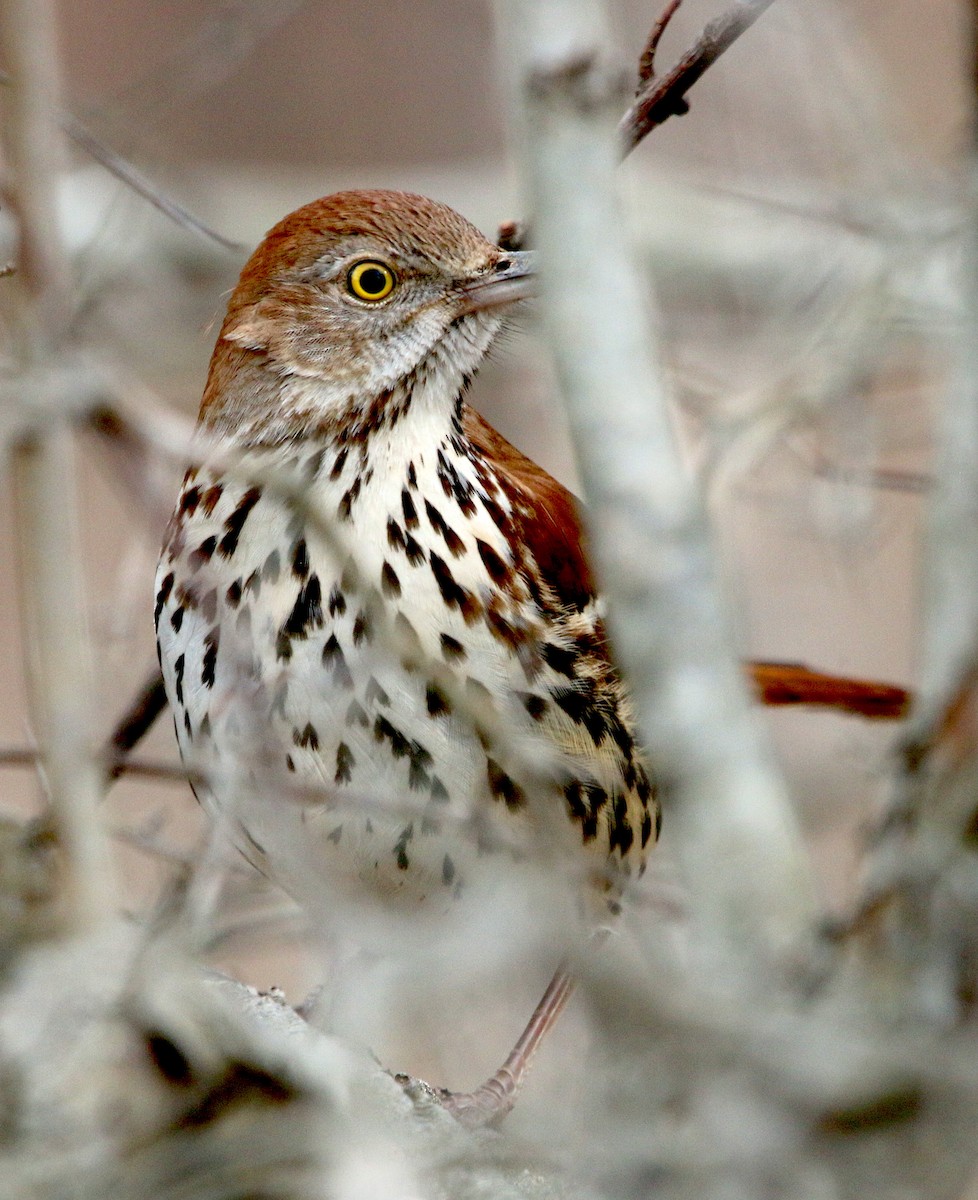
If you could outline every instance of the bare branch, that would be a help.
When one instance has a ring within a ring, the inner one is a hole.
[[[621,120],[619,127],[623,157],[628,155],[652,130],[670,117],[688,112],[686,94],[706,71],[772,4],[774,0],[739,0],[726,12],[708,23],[694,45],[667,75],[658,80],[651,76]],[[647,58],[644,53],[639,78]]]

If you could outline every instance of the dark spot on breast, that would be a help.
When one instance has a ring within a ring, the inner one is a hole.
[[[284,625],[284,631],[292,637],[306,638],[311,630],[320,628],[324,621],[321,599],[321,586],[317,574],[310,574],[298,594],[292,610]]]
[[[524,704],[527,712],[534,720],[539,721],[544,717],[547,709],[547,701],[542,697],[532,694],[526,694],[524,698]]]
[[[409,747],[410,766],[408,783],[411,790],[421,790],[428,787],[430,783],[430,776],[428,772],[433,760],[431,755],[418,741],[411,741]]]
[[[157,594],[154,617],[154,621],[158,624],[161,613],[172,591],[175,577],[173,572],[169,572],[161,582],[159,590]]]
[[[395,846],[393,851],[398,868],[402,870],[407,870],[409,866],[409,859],[407,853],[407,845],[414,835],[413,822],[402,831]]]
[[[401,586],[397,575],[390,563],[385,561],[382,568],[381,577],[381,589],[384,595],[390,598],[399,598],[401,594]]]
[[[410,461],[408,465],[408,474],[407,474],[409,486],[413,489],[417,489],[417,476],[415,466],[413,461]]]
[[[640,835],[640,844],[643,849],[647,846],[652,830],[652,822],[650,814],[647,810],[642,817]]]
[[[462,643],[452,636],[443,632],[440,636],[440,642],[443,655],[446,661],[460,661],[466,659],[466,652]]]
[[[348,454],[348,447],[343,447],[336,456],[330,472],[330,478],[335,481],[339,478],[342,473],[346,463]]]
[[[230,558],[236,551],[241,532],[250,513],[261,497],[261,490],[255,486],[246,491],[236,507],[224,522],[224,532],[217,550],[225,558]]]
[[[393,517],[389,517],[387,524],[387,535],[388,545],[393,549],[402,551],[405,547],[405,538],[404,533],[397,521]]]
[[[294,544],[292,551],[292,571],[295,576],[300,579],[304,579],[309,571],[309,561],[306,541],[303,537],[299,537]]]
[[[181,514],[189,515],[193,515],[199,503],[201,494],[199,487],[195,486],[185,491],[181,498],[179,508]]]
[[[447,497],[454,499],[463,513],[471,516],[475,511],[475,505],[472,497],[473,487],[469,481],[462,478],[453,464],[446,457],[443,451],[439,449],[437,457],[437,474],[443,490]]]
[[[518,650],[526,640],[525,635],[508,621],[497,611],[491,609],[485,613],[486,622],[490,631],[496,639],[500,641],[514,651]]]
[[[556,672],[570,678],[575,678],[575,668],[579,660],[575,649],[562,647],[552,642],[545,642],[541,647],[542,656],[548,665]]]
[[[338,845],[341,838],[343,826],[340,824],[333,828],[327,836],[327,840],[333,844]]]
[[[286,754],[286,765],[289,772],[295,772],[295,764],[291,754]]]
[[[205,514],[209,517],[213,512],[223,493],[223,485],[219,484],[214,484],[201,495],[201,506]]]
[[[170,617],[171,626],[174,632],[179,632],[182,626],[185,612],[184,608],[181,606],[174,609]]]
[[[429,557],[429,563],[443,600],[450,607],[457,607],[468,625],[478,618],[481,607],[473,594],[457,583],[445,561],[438,555],[432,551]]]
[[[191,721],[189,711],[185,709],[183,716],[183,722],[186,733],[189,739],[193,737]]]
[[[350,782],[352,769],[355,764],[355,759],[352,752],[345,742],[340,742],[337,748],[336,757],[336,768],[334,778],[335,783]]]
[[[342,496],[337,509],[338,515],[340,519],[347,520],[350,518],[353,506],[360,494],[362,486],[362,479],[358,477]]]
[[[477,539],[476,544],[479,554],[492,580],[497,584],[502,584],[510,577],[511,569],[491,546],[481,539]]]
[[[454,880],[455,874],[455,866],[450,856],[446,853],[443,860],[442,869],[442,881],[444,886],[450,886]]]
[[[612,816],[609,832],[609,850],[619,849],[621,856],[626,856],[634,841],[634,834],[628,820],[625,798],[619,792],[613,796],[611,803]]]
[[[509,810],[516,810],[522,808],[525,804],[525,797],[522,790],[493,758],[487,758],[487,779],[491,793],[495,798],[504,802]]]
[[[200,723],[199,732],[200,736],[209,736],[211,733],[211,722],[209,713],[206,712]]]
[[[345,720],[347,725],[358,725],[364,728],[368,727],[369,723],[368,715],[362,706],[357,700],[352,700],[345,715]]]
[[[600,746],[608,732],[606,719],[596,701],[593,682],[589,680],[582,680],[573,686],[554,689],[551,694],[553,700],[576,724],[585,726],[596,745]]]
[[[449,802],[449,794],[446,788],[440,779],[436,776],[431,776],[430,793],[432,801],[439,804],[443,804]]]
[[[409,491],[405,487],[401,494],[402,510],[406,528],[409,530],[418,528],[419,524],[419,519],[413,499]]]
[[[433,530],[441,536],[454,557],[460,557],[467,550],[460,536],[449,526],[440,512],[426,499],[425,506],[426,514]]]
[[[204,638],[205,650],[202,663],[201,680],[202,685],[210,688],[214,686],[217,656],[220,638],[220,627],[213,627]]]
[[[359,645],[363,642],[371,640],[372,634],[372,624],[370,619],[364,611],[360,611],[356,616],[353,627],[353,637],[354,645]]]
[[[277,632],[275,652],[277,660],[284,661],[289,661],[292,656],[292,649],[291,640],[289,635],[283,627]]]
[[[231,608],[235,610],[240,602],[242,594],[242,579],[239,577],[229,586],[226,592],[226,601]]]
[[[175,693],[177,704],[183,704],[184,700],[183,689],[183,680],[185,668],[185,654],[180,654],[174,663],[174,671]]]
[[[259,572],[256,568],[248,577],[245,581],[243,587],[243,591],[251,593],[256,600],[260,593],[261,587],[261,577]]]
[[[451,707],[448,699],[440,687],[433,682],[429,682],[426,687],[426,707],[430,716],[435,717],[446,715],[450,713]]]
[[[510,521],[509,517],[501,505],[495,500],[486,494],[479,497],[487,514],[499,530],[503,532],[507,532],[510,525]]]
[[[391,752],[395,758],[403,758],[409,756],[411,746],[408,740],[384,715],[378,715],[375,721],[373,729],[375,739],[379,742],[386,740],[390,743]]]
[[[293,741],[296,746],[303,748],[307,748],[314,751],[318,750],[320,744],[318,733],[311,723],[307,723],[302,732],[297,728],[293,728]]]
[[[573,781],[564,787],[564,793],[571,817],[580,822],[582,839],[586,843],[592,841],[597,836],[598,814],[607,801],[607,793],[596,785],[585,785],[578,781]]]
[[[331,616],[344,615],[347,607],[345,598],[338,585],[334,585],[331,590],[328,601],[328,609]]]
[[[405,536],[405,549],[409,562],[413,566],[418,566],[425,560],[425,554],[423,549],[419,542],[408,532]]]

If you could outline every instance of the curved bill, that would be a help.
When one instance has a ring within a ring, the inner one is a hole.
[[[504,254],[491,272],[464,283],[459,290],[459,312],[463,315],[509,305],[537,294],[537,282],[534,252],[528,251],[511,251]]]

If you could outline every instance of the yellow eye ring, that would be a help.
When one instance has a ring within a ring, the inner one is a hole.
[[[392,291],[396,282],[394,273],[385,263],[375,260],[365,260],[353,265],[347,276],[347,286],[351,294],[362,301],[375,302],[385,299]]]

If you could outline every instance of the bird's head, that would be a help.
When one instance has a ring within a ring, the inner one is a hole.
[[[219,429],[273,433],[270,421],[284,438],[293,421],[275,421],[275,405],[296,408],[296,416],[323,426],[351,419],[379,397],[399,387],[436,384],[454,397],[463,379],[476,371],[501,324],[504,307],[532,293],[533,276],[529,253],[501,250],[451,208],[417,195],[391,191],[349,191],[331,195],[296,210],[271,230],[249,260],[232,295],[215,351],[201,413],[203,422]]]

